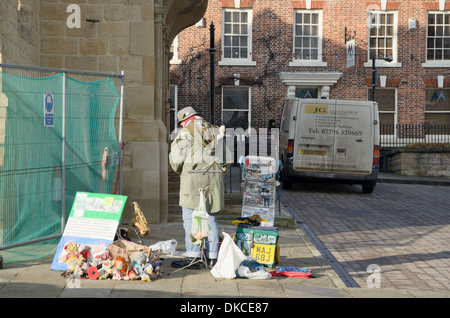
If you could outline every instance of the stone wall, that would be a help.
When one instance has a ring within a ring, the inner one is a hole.
[[[402,175],[413,176],[445,177],[450,178],[450,149],[435,148],[431,149],[413,149],[403,148],[386,153],[386,165],[387,171]]]
[[[39,65],[40,54],[39,49],[40,42],[39,29],[39,0],[22,0],[20,1],[0,1],[0,63],[6,63],[32,65]]]
[[[127,142],[124,161],[122,193],[128,196],[129,203],[124,212],[124,220],[130,220],[134,215],[131,201],[137,201],[150,223],[167,222],[168,133],[166,123],[169,88],[168,72],[169,68],[169,53],[171,42],[179,31],[195,23],[203,16],[207,6],[207,0],[187,0],[183,1],[159,0],[0,0],[0,62],[6,63],[113,73],[125,72],[123,141]],[[68,7],[73,4],[78,6],[80,15],[80,26],[73,26],[71,17],[75,12]],[[8,103],[2,97],[0,80],[0,102]]]
[[[155,0],[95,0],[89,0],[70,2],[63,0],[40,0],[40,43],[41,53],[40,60],[41,66],[114,73],[125,72],[123,139],[127,143],[123,168],[122,183],[123,194],[128,196],[129,203],[124,212],[124,220],[132,218],[133,214],[131,202],[136,200],[148,218],[149,223],[166,222],[166,196],[167,154],[166,132],[162,110],[162,101],[155,98],[163,93],[161,83],[156,81],[162,69],[155,66],[155,59],[163,52],[164,43],[156,43],[155,7]],[[81,27],[69,27],[67,22],[71,12],[66,12],[70,3],[79,4]]]
[[[16,64],[20,63],[30,65],[39,65],[39,60],[40,56],[39,51],[39,25],[38,16],[39,0],[23,0],[21,1],[0,1],[0,63],[7,63]],[[6,95],[2,91],[1,73],[0,76],[0,145],[4,143],[5,137],[5,126],[8,102]],[[0,146],[0,166],[4,165],[4,146]]]

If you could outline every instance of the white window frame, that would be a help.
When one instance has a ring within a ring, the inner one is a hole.
[[[173,55],[171,61],[170,59],[170,64],[174,65],[181,64],[182,61],[179,59],[178,52],[178,34],[174,39],[172,43],[171,48],[173,51]]]
[[[450,14],[450,11],[427,11],[427,17],[426,15],[427,23],[426,28],[427,32],[426,39],[426,44],[425,42],[426,50],[425,56],[426,62],[422,63],[422,67],[450,67],[450,60],[428,60],[428,35],[428,15],[431,14],[441,14],[445,15],[446,14]]]
[[[221,59],[218,63],[218,65],[225,66],[252,66],[256,65],[256,61],[252,60],[252,11],[251,9],[229,8],[222,8],[222,25],[221,46],[222,52]],[[247,46],[248,54],[247,58],[242,59],[240,58],[225,58],[224,52],[225,24],[225,12],[248,12],[248,28],[247,33],[248,31],[248,37]]]
[[[384,110],[379,110],[379,114],[393,114],[394,136],[398,135],[397,134],[396,129],[397,131],[398,113],[398,88],[396,87],[378,87],[375,89],[375,93],[380,91],[384,89],[387,90],[394,90],[395,102],[394,100],[395,105],[394,106],[394,110],[388,110],[390,111]],[[387,136],[393,136],[391,135],[384,135]]]
[[[294,10],[293,36],[292,42],[293,56],[293,60],[289,64],[289,66],[327,66],[327,63],[322,60],[323,55],[322,50],[322,45],[323,39],[322,35],[323,25],[323,10],[305,10]],[[319,18],[318,25],[318,59],[311,60],[301,59],[297,59],[295,56],[295,47],[296,25],[295,19],[297,13],[317,13]]]
[[[251,100],[252,100],[251,96],[252,90],[251,91],[251,86],[228,85],[224,85],[223,87],[222,85],[222,93],[221,110],[222,122],[224,122],[224,115],[223,117],[224,112],[239,111],[247,111],[248,113],[248,129],[252,128],[251,127]],[[248,109],[224,109],[224,99],[223,101],[224,95],[224,89],[227,88],[235,88],[238,87],[244,87],[248,89]],[[242,128],[240,127],[234,127],[237,128]]]
[[[393,14],[394,20],[393,50],[393,61],[391,62],[384,61],[383,59],[378,59],[375,61],[376,67],[402,67],[402,63],[398,62],[398,11],[371,10],[370,12],[369,10],[368,23],[369,30],[368,35],[368,41],[367,60],[364,64],[365,67],[372,67],[372,60],[370,57],[370,27],[377,27],[372,25],[373,22],[376,26],[379,23],[378,20],[372,21],[370,14]]]

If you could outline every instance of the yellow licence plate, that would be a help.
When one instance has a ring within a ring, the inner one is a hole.
[[[315,150],[305,149],[301,149],[300,152],[301,155],[305,155],[322,156],[326,156],[326,151],[324,150]]]
[[[252,256],[257,262],[265,264],[271,264],[274,262],[276,249],[276,245],[272,245],[260,244],[255,243],[253,246],[252,252]]]

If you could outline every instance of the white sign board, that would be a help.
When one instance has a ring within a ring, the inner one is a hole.
[[[351,41],[347,41],[346,45],[347,59],[347,67],[351,67],[355,65],[355,40],[349,40]]]
[[[101,255],[113,241],[118,227],[127,198],[127,196],[97,193],[77,192],[70,214],[51,266],[51,270],[65,270],[67,267],[68,256],[74,251],[68,249],[69,246],[76,247],[77,252],[84,250],[89,251],[90,258]]]

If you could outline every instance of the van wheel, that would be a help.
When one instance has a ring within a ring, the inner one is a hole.
[[[363,193],[369,194],[372,193],[376,184],[371,182],[371,183],[362,184],[362,189]]]
[[[288,190],[292,188],[293,183],[291,178],[287,176],[283,175],[281,177],[281,185],[282,189]]]

